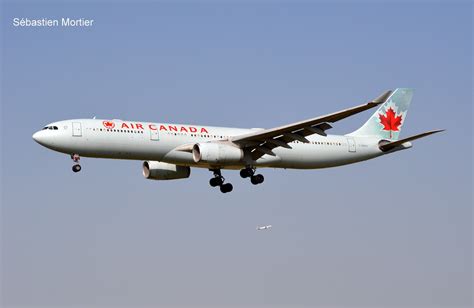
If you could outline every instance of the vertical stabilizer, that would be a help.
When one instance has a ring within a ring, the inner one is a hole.
[[[397,88],[391,95],[368,120],[363,126],[348,135],[353,136],[374,136],[383,139],[398,140],[401,129],[405,122],[408,109],[412,99],[413,93],[413,89],[407,88]]]

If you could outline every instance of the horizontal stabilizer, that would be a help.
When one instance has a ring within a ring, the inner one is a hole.
[[[444,131],[444,129],[440,130],[436,130],[430,131],[416,135],[412,136],[399,140],[391,142],[383,143],[383,140],[382,142],[379,146],[380,150],[384,152],[390,151],[391,150],[402,145],[404,143],[421,138],[432,134]]]

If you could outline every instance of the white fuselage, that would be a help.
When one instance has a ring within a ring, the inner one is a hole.
[[[159,161],[174,164],[193,167],[235,169],[245,167],[245,162],[218,166],[194,162],[192,153],[176,149],[180,146],[219,140],[227,140],[231,137],[256,132],[260,129],[247,129],[143,122],[115,120],[80,119],[55,122],[47,126],[55,129],[43,129],[34,134],[33,138],[42,145],[56,151],[69,154],[76,154],[86,157]],[[331,135],[325,136],[313,135],[306,138],[311,142],[307,143],[296,141],[289,143],[291,149],[278,147],[273,150],[275,156],[266,154],[253,162],[253,166],[262,167],[308,169],[332,167],[353,163],[373,158],[384,154],[378,147],[379,139],[371,137],[362,137]]]

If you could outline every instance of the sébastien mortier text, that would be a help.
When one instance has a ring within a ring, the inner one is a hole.
[[[77,27],[89,27],[93,26],[94,20],[92,19],[81,18],[77,19],[69,18],[53,19],[43,18],[39,19],[19,18],[13,18],[13,26],[18,27]]]

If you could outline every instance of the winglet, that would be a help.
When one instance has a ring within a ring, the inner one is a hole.
[[[393,92],[392,90],[388,90],[381,95],[371,101],[370,103],[380,104],[385,102],[390,96]]]

